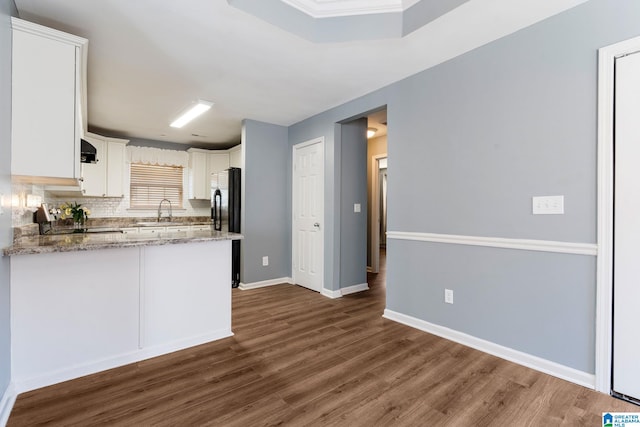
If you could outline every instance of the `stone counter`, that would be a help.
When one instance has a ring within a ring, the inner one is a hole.
[[[13,245],[3,250],[3,255],[8,256],[62,252],[84,251],[101,249],[149,246],[227,240],[236,240],[244,238],[241,234],[214,231],[210,230],[176,231],[168,231],[150,235],[144,234],[127,234],[118,232],[102,233],[81,233],[73,234],[34,236],[21,237],[15,241]]]

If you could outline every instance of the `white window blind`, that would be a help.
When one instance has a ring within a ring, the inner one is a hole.
[[[177,166],[157,165],[133,163],[131,164],[130,185],[130,208],[157,208],[161,200],[166,199],[170,200],[173,208],[182,208],[183,194],[183,166]]]

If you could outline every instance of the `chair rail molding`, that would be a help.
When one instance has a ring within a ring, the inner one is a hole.
[[[596,256],[598,252],[597,244],[524,239],[474,236],[456,235],[416,232],[411,232],[389,231],[386,239],[409,240],[436,243],[491,247],[497,248],[549,252],[581,255]]]

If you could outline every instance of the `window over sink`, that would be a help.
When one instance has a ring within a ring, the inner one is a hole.
[[[156,209],[164,198],[170,200],[174,208],[183,208],[183,177],[184,169],[182,166],[160,165],[136,163],[131,163],[130,176],[130,208],[151,209]]]

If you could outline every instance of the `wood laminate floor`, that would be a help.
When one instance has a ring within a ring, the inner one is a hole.
[[[369,277],[370,291],[331,300],[298,286],[282,285],[248,291],[233,290],[233,337],[23,394],[16,401],[8,426],[60,425],[161,426],[260,426],[265,425],[318,426],[602,426],[601,413],[607,411],[629,412],[640,411],[639,407],[382,318],[385,301],[384,272]]]

